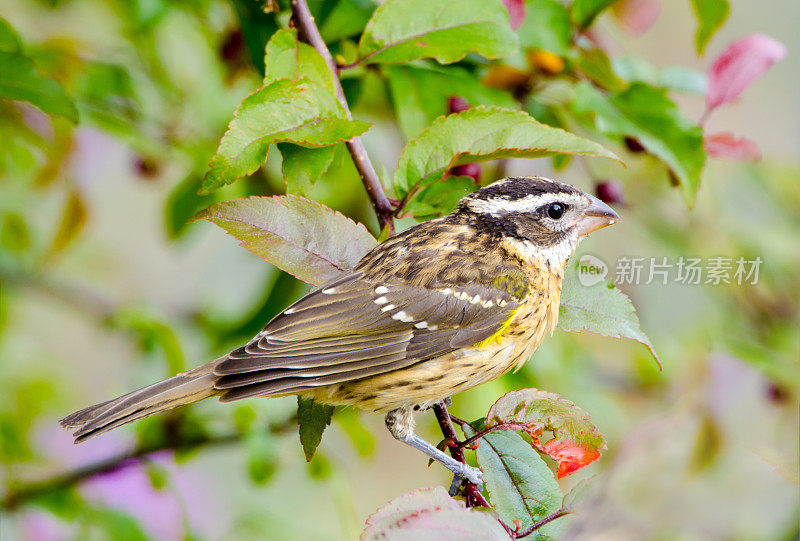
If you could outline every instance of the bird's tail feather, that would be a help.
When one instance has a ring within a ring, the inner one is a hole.
[[[217,378],[214,374],[214,367],[216,361],[202,366],[132,392],[115,399],[91,406],[78,411],[60,420],[62,427],[78,429],[73,433],[76,444],[133,421],[183,405],[199,401],[219,393],[213,386]]]

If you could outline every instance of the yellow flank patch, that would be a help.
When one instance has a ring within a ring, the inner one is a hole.
[[[512,312],[510,316],[500,327],[497,331],[487,338],[477,343],[473,346],[481,349],[495,341],[498,345],[500,344],[504,334],[515,318],[519,309],[519,307]]]

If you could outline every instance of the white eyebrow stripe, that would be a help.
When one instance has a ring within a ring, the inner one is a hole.
[[[574,205],[581,202],[584,198],[579,194],[573,194],[560,192],[558,193],[532,194],[515,200],[504,199],[500,197],[486,200],[476,199],[468,199],[467,205],[473,212],[494,215],[511,212],[530,212],[535,210],[543,205],[557,201],[563,202]]]

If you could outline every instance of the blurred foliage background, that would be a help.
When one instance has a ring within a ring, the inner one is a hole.
[[[261,84],[264,43],[288,17],[265,13],[257,1],[0,0],[0,15],[14,30],[39,72],[59,82],[77,106],[51,118],[27,103],[0,100],[0,480],[5,492],[0,519],[1,539],[354,539],[368,515],[387,500],[416,487],[450,483],[442,468],[427,469],[418,455],[390,439],[381,416],[339,411],[314,460],[306,464],[295,433],[293,397],[222,406],[210,401],[74,447],[55,421],[66,413],[207,361],[246,341],[308,286],[264,263],[212,224],[186,222],[213,201],[286,192],[277,151],[257,174],[206,197],[195,193],[238,102]],[[599,182],[617,181],[626,195],[622,223],[586,241],[580,248],[612,265],[621,256],[762,258],[759,284],[682,285],[653,283],[625,286],[664,365],[660,373],[641,344],[557,330],[521,371],[455,397],[452,413],[468,419],[482,416],[495,399],[512,388],[535,387],[557,392],[581,405],[609,439],[609,449],[598,463],[562,481],[564,492],[588,477],[592,503],[571,519],[569,539],[798,539],[798,441],[800,241],[800,177],[797,85],[800,6],[795,2],[734,0],[728,21],[699,58],[694,47],[695,22],[690,2],[663,2],[656,24],[644,34],[628,33],[614,16],[605,13],[592,29],[616,58],[643,58],[655,67],[686,66],[702,73],[725,44],[751,31],[765,32],[786,45],[791,54],[751,87],[737,105],[718,110],[706,125],[748,137],[759,145],[764,159],[755,165],[709,159],[693,210],[686,207],[662,163],[630,146],[613,145],[629,166],[600,161],[506,160],[477,171],[485,183],[502,174],[544,175],[593,191]],[[389,82],[375,69],[342,81],[355,117],[376,124],[362,139],[380,172],[392,170],[415,119],[396,120]],[[377,223],[351,161],[345,156],[309,191],[312,197],[377,231]],[[368,0],[311,3],[323,34],[335,52],[346,56],[375,6]],[[169,448],[178,441],[192,444],[154,454],[132,467],[112,468],[79,484],[57,475],[133,450]],[[479,64],[511,102],[519,70]],[[435,116],[446,112],[448,91],[432,83],[421,92]],[[696,121],[704,111],[703,95],[686,93],[674,96],[686,116]],[[564,89],[550,83],[525,106],[535,116]],[[421,416],[421,433],[438,441],[431,416]],[[629,73],[634,61],[617,61],[615,78]]]

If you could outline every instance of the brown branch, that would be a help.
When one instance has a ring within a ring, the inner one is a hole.
[[[180,451],[205,447],[220,446],[238,442],[243,439],[244,433],[237,432],[213,436],[205,435],[182,440],[165,441],[161,443],[137,447],[91,464],[56,474],[49,478],[16,487],[7,491],[0,501],[0,510],[13,511],[27,502],[47,494],[72,487],[92,478],[136,465],[159,452],[168,451]],[[297,421],[295,416],[290,416],[285,420],[267,427],[270,432],[276,434],[284,433],[295,428]]]
[[[517,532],[513,532],[513,537],[516,539],[524,538],[534,532],[556,519],[566,515],[573,511],[569,508],[565,507],[544,518],[521,531]]]
[[[452,424],[450,416],[444,403],[438,403],[432,407],[445,439],[456,444],[448,446],[452,457],[459,462],[466,464],[466,460],[454,428]],[[478,506],[483,507],[490,507],[489,503],[485,499],[476,485],[468,481],[465,481],[465,487],[467,506],[472,507]]]
[[[360,138],[356,136],[345,143],[362,180],[377,216],[381,230],[388,227],[390,234],[394,234],[393,208],[385,193],[379,178],[368,156],[365,148]],[[292,0],[291,4],[293,17],[301,38],[316,49],[323,58],[334,76],[335,89],[336,97],[344,109],[348,119],[353,119],[339,79],[339,69],[322,37],[305,0]]]

